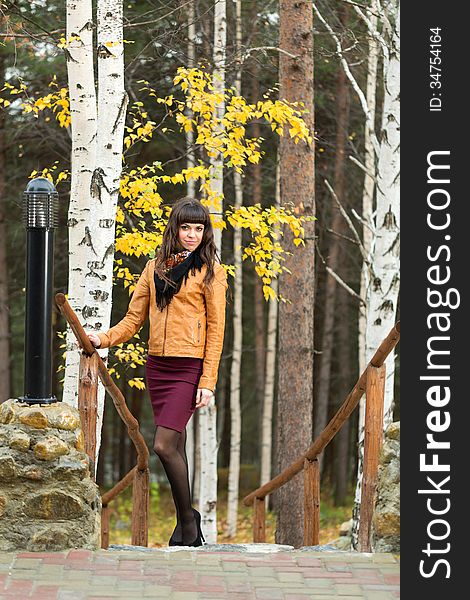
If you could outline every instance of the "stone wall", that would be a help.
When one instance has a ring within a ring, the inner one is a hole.
[[[90,461],[84,450],[84,440],[78,411],[66,403],[59,402],[49,405],[29,406],[12,399],[0,404],[0,551],[28,550],[32,551],[61,550],[72,548],[97,549],[100,545],[100,523],[101,501],[98,488],[90,476]]]
[[[390,424],[385,433],[384,442],[380,458],[378,481],[375,508],[372,525],[372,547],[374,552],[400,552],[400,422],[395,422]]]

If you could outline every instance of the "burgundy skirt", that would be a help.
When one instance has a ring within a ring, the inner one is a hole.
[[[180,432],[184,430],[195,409],[196,396],[199,380],[202,373],[203,359],[187,357],[165,357],[148,355],[146,363],[146,376],[147,386],[153,410],[155,425],[167,427]]]

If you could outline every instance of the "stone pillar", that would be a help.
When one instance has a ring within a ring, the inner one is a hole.
[[[78,411],[74,407],[62,402],[45,405],[29,406],[13,398],[0,405],[0,551],[54,551],[72,548],[96,549],[100,547],[100,529],[101,499],[98,487],[94,482],[90,473],[90,461],[84,450],[84,439]]]

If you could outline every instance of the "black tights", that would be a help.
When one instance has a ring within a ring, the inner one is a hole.
[[[186,442],[186,429],[181,432],[161,426],[157,426],[154,441],[154,450],[161,461],[170,484],[177,515],[177,526],[174,535],[176,541],[182,541],[184,545],[194,542],[197,536],[197,528],[191,503],[191,497],[188,474],[188,465],[185,448]]]

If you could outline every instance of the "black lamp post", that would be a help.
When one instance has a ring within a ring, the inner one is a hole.
[[[54,229],[58,224],[58,194],[53,184],[47,178],[39,177],[30,181],[23,195],[23,222],[26,228],[27,236],[26,293],[24,395],[20,400],[29,404],[49,404],[58,401],[52,394],[52,308]]]

